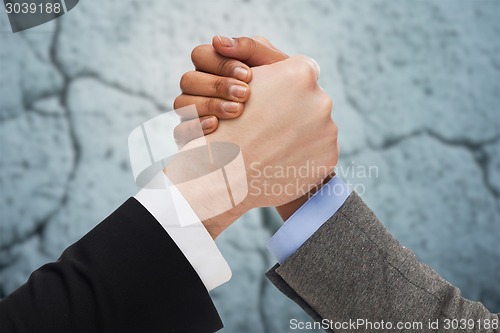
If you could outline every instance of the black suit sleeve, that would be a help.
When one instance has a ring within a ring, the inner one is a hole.
[[[196,272],[170,237],[149,212],[135,199],[131,198],[80,240],[65,250],[57,262],[45,265],[34,272],[26,283],[0,302],[0,332],[209,332],[214,332],[223,327],[221,321],[206,289]]]

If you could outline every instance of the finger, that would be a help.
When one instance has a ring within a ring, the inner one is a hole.
[[[276,47],[266,38],[262,36],[255,36],[251,38],[263,44],[268,47],[277,51],[281,53],[284,53]],[[288,58],[289,56],[285,54]]]
[[[219,36],[215,36],[212,41],[212,44],[216,52],[223,56],[239,60],[252,67],[270,64],[287,59],[289,56],[273,47],[271,47],[265,43],[247,37],[231,38]]]
[[[184,120],[193,118],[193,112],[188,112],[184,107],[195,104],[198,116],[200,117],[212,115],[220,119],[233,119],[239,117],[242,113],[244,109],[244,103],[228,101],[223,99],[182,94],[174,100],[174,108],[177,114]]]
[[[206,116],[198,119],[194,119],[183,122],[178,125],[174,128],[174,138],[176,143],[179,148],[181,148],[187,143],[192,140],[196,139],[204,135],[210,134],[216,130],[218,126],[218,119],[213,116]]]
[[[192,71],[184,74],[181,79],[180,84],[181,91],[185,94],[198,96],[213,97],[221,98],[230,101],[241,102],[245,102],[248,98],[250,94],[250,89],[246,83],[232,78],[222,77],[206,73],[196,71]]]
[[[216,52],[212,45],[208,44],[201,45],[194,48],[191,54],[191,58],[196,70],[221,76],[234,78],[247,83],[251,81],[252,77],[252,72],[248,66],[240,61],[222,56]]]
[[[260,42],[266,46],[270,48],[272,48],[278,50],[268,39],[262,36],[255,36],[251,38],[259,42]]]

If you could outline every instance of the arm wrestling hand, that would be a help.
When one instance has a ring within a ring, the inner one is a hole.
[[[323,181],[331,172],[337,161],[337,130],[331,118],[331,100],[317,84],[317,72],[315,66],[308,57],[296,56],[271,65],[253,68],[253,78],[250,84],[252,95],[246,104],[246,111],[237,120],[219,120],[219,130],[205,137],[208,142],[232,142],[239,146],[243,155],[247,175],[245,180],[248,186],[248,194],[243,202],[230,211],[204,222],[214,238],[224,229],[245,212],[253,208],[267,206],[280,206],[298,198]],[[179,190],[183,193],[197,214],[211,204],[201,186],[198,191],[192,189],[184,189],[180,186]],[[197,139],[188,143],[186,147],[197,145]]]
[[[252,38],[245,37],[237,38],[231,38],[215,36],[212,41],[212,45],[207,44],[198,46],[192,51],[191,57],[200,79],[204,76],[211,77],[215,75],[219,77],[219,81],[214,81],[214,85],[205,87],[202,95],[196,96],[189,95],[194,89],[188,84],[198,84],[194,81],[181,80],[181,89],[183,93],[174,100],[174,108],[181,108],[195,103],[199,112],[200,120],[181,117],[183,121],[175,130],[176,141],[182,146],[200,135],[198,121],[202,121],[203,135],[214,132],[218,126],[218,119],[232,119],[240,116],[244,108],[244,103],[238,103],[238,112],[224,113],[223,106],[225,101],[218,98],[220,87],[225,87],[229,85],[223,81],[229,78],[239,78],[236,74],[242,71],[248,73],[245,82],[250,82],[252,76],[251,70],[246,66],[262,66],[287,59],[288,55],[277,49],[265,38],[260,36]],[[322,184],[301,197],[276,208],[282,219],[286,220],[309,199],[312,194],[321,188]],[[198,82],[207,82],[207,78]],[[193,75],[191,72],[185,75]],[[324,180],[330,180],[331,176]]]
[[[218,128],[218,119],[233,119],[239,117],[244,109],[244,103],[250,95],[250,90],[248,84],[252,78],[252,72],[249,66],[257,66],[266,65],[287,59],[287,55],[277,49],[266,39],[262,37],[247,38],[249,37],[231,38],[217,36],[213,38],[212,45],[208,44],[200,45],[194,48],[191,54],[191,58],[196,70],[184,73],[180,81],[181,94],[174,101],[174,110],[181,110],[177,113],[181,116],[182,123],[176,127],[174,134],[176,142],[181,147],[190,141],[200,136],[199,126],[198,122],[201,122],[203,135],[210,134]],[[182,108],[195,104],[199,118],[193,120],[191,115],[182,113]],[[235,96],[241,89],[246,89],[244,94]]]

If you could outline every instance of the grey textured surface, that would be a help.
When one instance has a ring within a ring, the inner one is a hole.
[[[58,20],[18,34],[10,33],[6,15],[0,13],[0,293],[3,297],[25,281],[30,272],[46,262],[56,259],[62,250],[85,233],[137,190],[130,172],[126,145],[128,133],[139,123],[171,108],[181,74],[191,68],[189,53],[195,45],[209,42],[213,35],[264,35],[289,54],[304,53],[316,59],[322,67],[320,83],[334,98],[333,116],[340,128],[342,174],[354,184],[385,225],[404,244],[413,249],[418,257],[462,290],[466,297],[483,302],[492,311],[500,311],[500,59],[500,1],[445,0],[441,1],[166,1],[126,0],[101,2],[86,0]],[[217,240],[233,270],[232,280],[212,293],[226,327],[223,332],[288,332],[290,317],[305,321],[308,317],[264,279],[263,273],[275,263],[263,246],[281,223],[271,209],[250,212]],[[347,167],[377,166],[378,175],[367,178],[352,174]]]

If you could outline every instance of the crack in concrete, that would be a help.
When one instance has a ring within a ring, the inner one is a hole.
[[[89,79],[93,79],[102,84],[106,86],[116,90],[126,95],[136,97],[145,100],[150,103],[161,113],[173,110],[173,109],[159,102],[152,96],[146,93],[140,91],[136,91],[114,82],[110,82],[101,76],[97,73],[90,71],[79,73],[79,74],[71,78],[73,83],[74,82],[79,79],[83,79],[87,78]]]
[[[500,198],[500,193],[491,183],[488,165],[490,160],[489,154],[485,151],[484,146],[500,142],[500,134],[492,138],[478,142],[474,142],[464,138],[462,139],[451,139],[445,138],[438,134],[430,130],[427,130],[426,134],[438,141],[446,145],[464,148],[472,155],[476,163],[481,171],[483,182],[485,186],[494,198]]]
[[[30,113],[35,114],[41,117],[59,119],[64,117],[64,115],[57,114],[49,112],[35,108],[29,108],[31,109],[26,109],[26,113]]]
[[[36,98],[28,102],[24,97],[24,93],[23,96],[22,102],[25,109],[26,110],[33,109],[35,104],[40,101],[53,97],[58,97],[63,93],[64,89],[60,89],[62,90],[50,91],[52,92],[46,92],[41,94]]]
[[[19,239],[15,239],[8,247],[0,246],[0,250],[6,249],[35,237],[43,238],[47,227],[56,214],[66,205],[70,197],[70,187],[80,166],[81,160],[81,149],[75,129],[73,114],[68,103],[68,87],[78,79],[89,78],[95,80],[104,85],[130,96],[134,96],[150,102],[160,112],[165,112],[171,109],[147,93],[133,90],[119,83],[110,82],[95,72],[85,72],[72,77],[66,73],[62,64],[57,55],[59,36],[61,32],[61,23],[56,21],[56,29],[50,49],[50,63],[63,78],[63,89],[45,93],[35,100],[28,103],[23,97],[23,106],[27,112],[32,112],[44,117],[64,117],[68,123],[68,134],[72,145],[73,159],[71,170],[67,178],[64,192],[56,208],[41,220],[37,221],[33,230]],[[367,151],[384,151],[397,146],[407,140],[422,136],[427,136],[447,146],[463,148],[470,152],[481,171],[485,185],[494,197],[500,197],[500,192],[490,184],[488,165],[490,157],[484,149],[485,145],[499,143],[500,135],[489,139],[477,142],[464,138],[448,139],[429,129],[420,129],[403,135],[387,139],[380,144],[376,145],[367,140],[367,147],[358,149],[348,154],[343,154],[340,158],[355,156]],[[264,304],[266,292],[269,284],[263,275],[258,287],[258,311],[265,332],[270,332],[272,328],[266,315]],[[45,112],[34,107],[37,101],[46,98],[55,96],[59,98],[65,114],[59,115]],[[261,209],[262,215],[262,228],[272,236],[280,226],[272,217],[269,209]],[[362,110],[357,100],[346,91],[346,102],[367,124],[376,125],[365,110]],[[39,52],[35,48],[29,41],[25,40],[35,57],[43,63],[47,63],[47,59]],[[256,250],[261,256],[265,265],[271,265],[272,263],[266,250],[264,248]],[[229,241],[229,245],[240,251],[248,251],[248,248],[244,248],[236,241]],[[338,60],[341,79],[345,82],[345,75],[341,56]],[[0,270],[16,262],[16,258],[0,266]],[[6,297],[6,293],[2,284],[0,284],[0,298]]]
[[[68,133],[72,147],[73,157],[73,164],[66,181],[65,189],[58,205],[52,214],[49,215],[40,225],[38,232],[42,240],[40,248],[43,251],[43,240],[45,236],[45,231],[47,226],[55,215],[64,207],[69,199],[71,184],[75,177],[81,161],[81,148],[77,138],[73,116],[68,103],[68,97],[69,87],[71,83],[71,78],[65,73],[64,69],[57,56],[57,50],[59,39],[61,32],[61,21],[56,20],[55,30],[49,52],[51,63],[63,79],[63,88],[59,100],[68,124]]]
[[[15,245],[21,244],[35,237],[39,237],[43,240],[46,228],[50,222],[68,202],[70,194],[70,186],[75,177],[81,161],[81,148],[77,138],[73,116],[68,103],[68,94],[70,85],[78,79],[86,78],[90,78],[125,94],[134,96],[145,100],[149,102],[161,113],[171,110],[166,106],[158,102],[151,96],[145,93],[134,91],[126,87],[116,83],[109,82],[96,73],[92,72],[85,72],[72,77],[66,73],[57,53],[58,49],[59,37],[61,33],[61,21],[55,20],[55,28],[49,50],[49,61],[46,60],[23,35],[22,39],[40,62],[51,65],[63,79],[62,89],[44,93],[39,96],[35,99],[29,102],[23,96],[22,102],[25,112],[34,113],[42,117],[65,118],[68,124],[68,133],[74,155],[71,170],[67,178],[64,192],[55,208],[43,218],[35,222],[33,228],[19,236],[15,237],[9,242],[0,245],[0,251],[8,250]],[[65,114],[61,115],[48,113],[34,107],[36,102],[51,97],[58,97]],[[3,117],[2,122],[19,117],[23,113],[4,119]],[[45,252],[43,248],[39,248],[40,252]]]
[[[383,151],[391,148],[409,139],[425,135],[439,142],[444,145],[451,147],[458,147],[466,150],[471,154],[475,162],[481,171],[483,182],[487,189],[494,198],[500,198],[500,193],[490,182],[490,177],[488,167],[488,165],[490,158],[484,149],[484,146],[500,142],[500,134],[495,136],[494,137],[479,141],[475,141],[465,138],[455,138],[453,139],[447,138],[430,129],[418,130],[403,136],[386,140],[386,141],[379,146],[376,146],[370,143],[367,145],[374,151]]]
[[[500,192],[491,184],[488,166],[490,159],[483,146],[499,142],[500,138],[500,134],[484,140],[474,141],[467,138],[447,138],[441,135],[432,129],[424,129],[413,130],[412,132],[397,137],[386,139],[381,145],[375,145],[372,141],[366,140],[367,147],[373,151],[383,151],[391,148],[409,139],[425,135],[447,146],[456,147],[460,147],[470,152],[479,168],[482,174],[483,183],[493,197],[500,198]],[[349,94],[348,89],[344,89],[346,102],[353,110],[359,114],[362,119],[370,125],[377,126],[370,118],[366,117],[366,113],[360,106],[355,97]],[[346,74],[344,71],[344,59],[340,54],[337,63],[337,68],[343,85],[346,86]],[[359,149],[348,154],[341,155],[340,158],[344,157],[351,158],[360,154],[368,149]]]
[[[479,141],[475,141],[465,138],[452,139],[444,137],[432,130],[427,129],[423,130],[419,130],[397,137],[388,139],[378,146],[369,141],[367,143],[367,147],[370,149],[362,149],[344,156],[344,157],[353,158],[367,151],[386,151],[398,145],[407,140],[422,136],[426,136],[437,141],[446,146],[453,147],[458,147],[466,150],[471,154],[475,162],[481,171],[483,182],[487,189],[494,198],[500,198],[500,192],[490,183],[490,176],[488,168],[488,164],[490,160],[489,154],[485,151],[484,146],[500,143],[500,134],[484,140]]]
[[[46,98],[57,96],[61,94],[61,90],[57,90],[48,92],[43,92],[36,98],[30,101],[26,97],[24,89],[21,89],[21,102],[24,108],[23,112],[10,116],[0,116],[0,123],[6,122],[10,120],[16,119],[22,116],[28,111],[33,108],[33,105],[37,102]],[[25,44],[33,54],[37,60],[44,64],[51,65],[35,48],[31,42],[26,37],[29,32],[19,33],[20,38]]]
[[[15,245],[27,242],[34,237],[40,237],[42,241],[40,244],[40,251],[44,252],[42,247],[46,229],[50,222],[60,211],[66,204],[69,199],[71,183],[75,176],[81,160],[81,152],[80,145],[77,138],[72,114],[67,101],[69,87],[72,79],[65,73],[62,65],[57,58],[57,46],[61,30],[61,22],[56,19],[55,26],[55,30],[52,39],[49,51],[50,59],[51,64],[54,68],[63,78],[63,87],[60,93],[54,92],[48,93],[44,98],[58,96],[61,106],[64,111],[62,117],[66,118],[68,125],[68,134],[72,146],[73,158],[73,164],[66,181],[64,192],[55,208],[43,218],[35,222],[32,229],[14,238],[10,241],[0,246],[0,251],[8,250]],[[45,113],[30,106],[29,110],[38,114],[43,114]],[[24,106],[29,108],[29,105]]]

